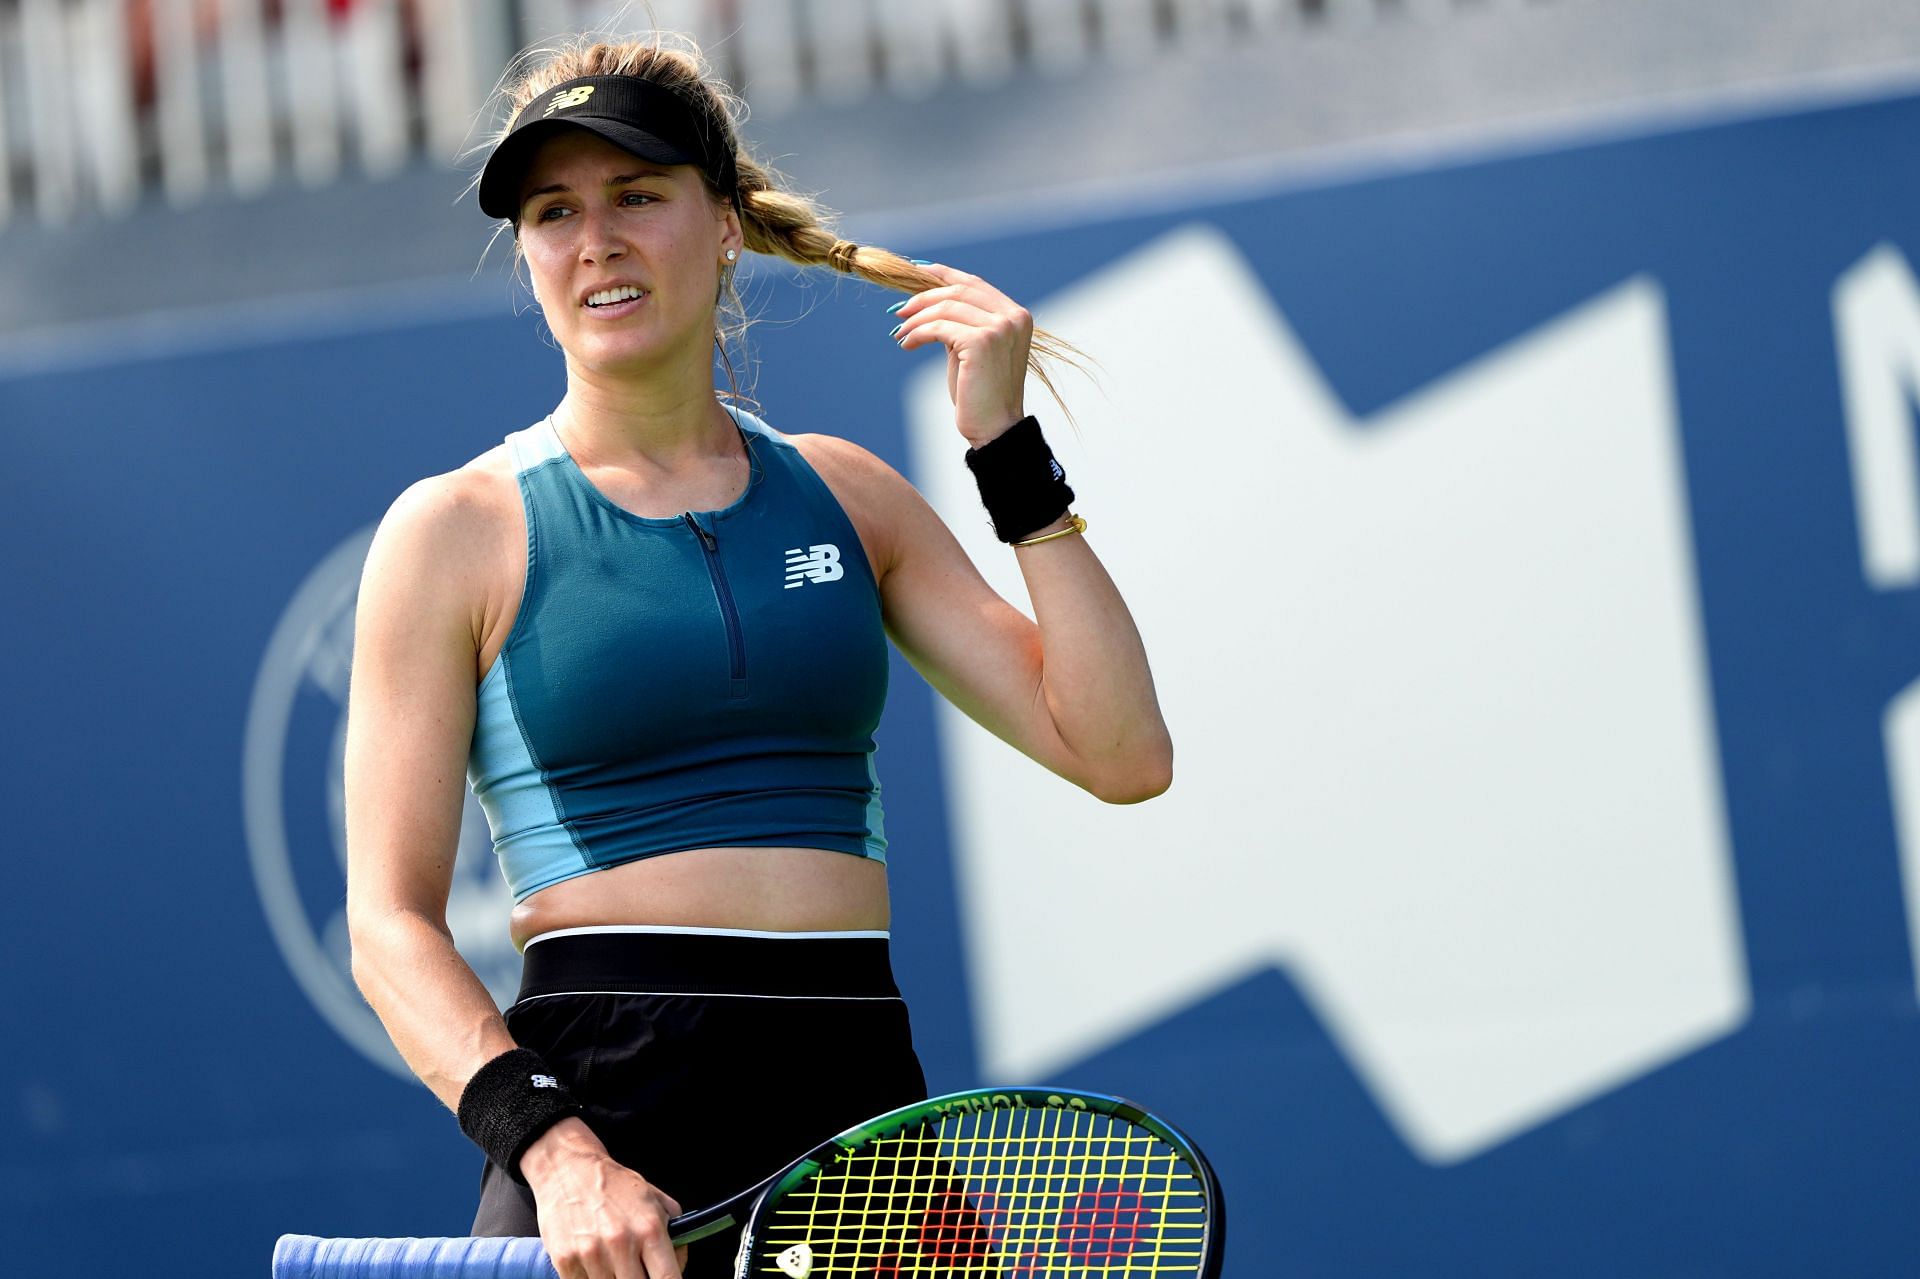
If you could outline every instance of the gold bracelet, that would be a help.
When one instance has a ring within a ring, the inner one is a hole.
[[[1070,521],[1068,527],[1054,532],[1011,543],[1015,547],[1025,547],[1084,532],[1088,526],[1088,521],[1081,516],[1069,513],[1066,518]]]

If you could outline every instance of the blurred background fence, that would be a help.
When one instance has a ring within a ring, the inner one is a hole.
[[[1520,6],[1530,0],[926,0],[656,0],[648,6],[592,0],[0,0],[0,221],[29,212],[56,225],[81,206],[122,215],[151,187],[175,205],[191,205],[215,189],[254,194],[285,172],[310,185],[329,182],[347,165],[373,175],[390,174],[421,154],[444,163],[471,142],[488,91],[512,52],[570,31],[663,29],[692,33],[762,117],[776,116],[805,101],[851,102],[876,94],[921,98],[947,82],[994,85],[1018,71],[1068,72],[1096,62],[1134,69],[1165,51],[1216,47],[1229,42],[1307,39],[1316,29],[1386,20],[1441,21],[1457,13]]]

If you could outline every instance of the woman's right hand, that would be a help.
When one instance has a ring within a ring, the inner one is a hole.
[[[521,1172],[534,1192],[543,1243],[561,1279],[681,1279],[687,1249],[675,1249],[667,1232],[667,1221],[682,1211],[681,1205],[630,1169],[617,1163],[590,1129],[576,1117],[556,1123],[527,1149],[520,1161]]]

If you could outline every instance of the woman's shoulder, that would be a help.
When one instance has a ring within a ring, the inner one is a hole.
[[[843,437],[824,433],[807,433],[782,436],[838,494],[843,485],[866,497],[877,498],[907,482],[894,467],[869,449]]]
[[[470,525],[474,521],[491,521],[518,499],[514,464],[504,444],[490,449],[457,468],[414,481],[394,499],[386,519],[431,527]]]
[[[379,526],[376,549],[384,542],[389,552],[408,559],[422,557],[444,566],[465,562],[501,533],[519,525],[522,519],[514,463],[504,444],[490,449],[456,469],[415,480],[393,500]]]
[[[851,478],[897,476],[897,472],[872,452],[844,437],[821,433],[792,433],[779,429],[756,412],[738,403],[728,403],[723,406],[743,431],[772,443],[775,447],[796,451],[817,471],[825,467]]]

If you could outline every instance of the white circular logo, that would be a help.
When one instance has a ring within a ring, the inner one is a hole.
[[[346,857],[342,776],[348,678],[359,576],[374,531],[369,527],[348,538],[317,566],[294,593],[267,646],[253,689],[243,747],[242,780],[245,829],[253,875],[272,933],[302,990],[336,1031],[369,1059],[401,1076],[412,1077],[351,978],[344,900]],[[485,818],[469,793],[463,815],[446,919],[458,949],[499,1003],[512,999],[521,960],[507,933],[510,893],[496,868]]]

